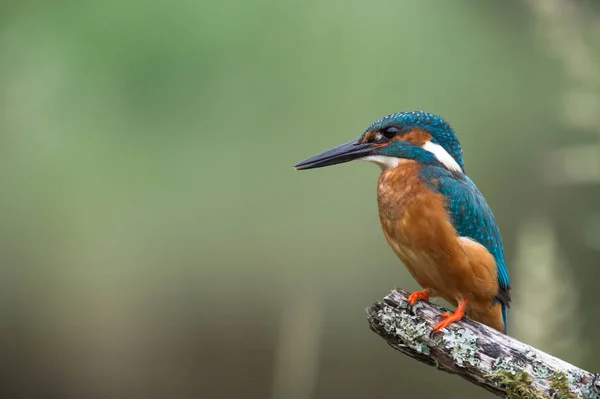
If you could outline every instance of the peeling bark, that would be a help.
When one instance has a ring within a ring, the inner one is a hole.
[[[419,302],[412,307],[407,302],[409,293],[397,288],[382,300],[367,309],[368,319],[371,329],[395,349],[419,361],[459,376],[497,395],[512,398],[587,398],[600,399],[600,375],[585,371],[479,323],[466,318],[438,334],[433,334],[433,328],[441,319],[440,315],[449,311],[428,302]]]

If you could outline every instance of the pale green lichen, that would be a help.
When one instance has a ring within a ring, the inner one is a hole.
[[[416,311],[424,306],[423,302],[421,301],[417,301],[414,305],[410,305],[409,303],[405,301],[401,301],[400,303],[399,301],[398,307],[401,309],[411,310],[413,314],[417,312]]]
[[[571,369],[567,371],[566,377],[568,381],[571,385],[578,383],[583,379],[583,373],[579,370],[575,369]]]
[[[395,333],[396,327],[396,317],[395,313],[386,309],[387,310],[380,310],[377,314],[378,319],[379,323],[387,334],[391,334]]]
[[[584,398],[589,399],[600,399],[600,383],[597,379],[595,381],[584,385],[579,391],[578,394],[579,395]]]
[[[532,349],[527,349],[524,353],[525,357],[529,360],[534,360],[537,356],[535,352],[536,351],[530,350]]]
[[[532,373],[535,377],[539,379],[542,384],[547,385],[545,381],[547,379],[551,376],[553,372],[542,362],[539,361],[536,352],[528,348],[524,353],[525,357],[529,360],[532,366]]]
[[[512,358],[508,357],[509,358],[497,358],[493,363],[493,369],[496,370],[503,370],[515,375],[517,374],[517,369]]]
[[[378,318],[381,325],[386,333],[393,335],[399,339],[401,343],[421,354],[430,355],[430,349],[428,345],[423,342],[422,338],[427,336],[427,324],[419,321],[418,317],[409,314],[405,312],[398,313],[386,309],[378,312]]]
[[[569,385],[569,390],[575,394],[578,398],[593,399],[600,399],[600,382],[597,378],[590,382],[584,382],[584,372],[580,370],[576,369],[571,369],[566,372],[565,378]]]
[[[532,372],[534,376],[541,379],[545,379],[549,378],[552,373],[546,366],[539,362],[537,362],[533,364],[532,368]]]
[[[451,350],[450,354],[452,358],[458,366],[463,367],[467,364],[477,365],[478,360],[475,356],[477,352],[477,337],[469,331],[465,329],[458,329],[460,330],[446,332],[443,337],[443,341],[446,347]]]
[[[423,302],[417,302],[413,305],[412,310],[414,312],[415,312],[420,308],[424,306]]]
[[[591,391],[588,393],[581,391],[583,390],[579,388],[575,385],[582,381],[583,377],[583,373],[579,370],[573,369],[569,369],[566,374],[565,377],[568,383],[570,391],[575,393],[576,397],[592,398],[595,396],[590,395]],[[585,387],[584,390],[588,390]]]

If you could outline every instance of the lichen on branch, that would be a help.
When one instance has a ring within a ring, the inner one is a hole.
[[[434,327],[447,310],[428,302],[419,302],[413,306],[408,304],[409,293],[396,289],[383,299],[367,309],[368,318],[371,329],[379,335],[393,348],[419,361],[436,367],[441,370],[457,375],[497,395],[512,398],[563,398],[567,399],[580,398],[600,399],[600,376],[583,370],[470,319],[464,319],[438,334],[433,332]]]

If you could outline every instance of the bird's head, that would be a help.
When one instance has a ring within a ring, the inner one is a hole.
[[[376,163],[383,169],[394,168],[404,161],[409,160],[427,164],[435,164],[456,172],[464,172],[464,167],[461,146],[454,130],[445,120],[438,116],[420,111],[391,114],[372,123],[358,139],[315,156],[297,164],[295,168],[299,170],[318,168],[348,162],[354,160],[362,160]]]

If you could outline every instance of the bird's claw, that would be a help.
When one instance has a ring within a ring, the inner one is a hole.
[[[417,302],[421,300],[428,301],[429,299],[429,295],[427,291],[416,291],[411,294],[408,299],[408,303],[412,306]]]
[[[465,309],[468,302],[467,300],[463,300],[460,304],[454,313],[445,313],[441,315],[444,320],[437,324],[434,328],[434,333],[437,333],[451,325],[453,323],[459,321],[464,317],[465,313]]]
[[[441,330],[446,328],[456,320],[450,320],[449,316],[448,318],[447,318],[443,321],[439,323],[435,326],[434,331],[435,333],[439,333]],[[447,315],[442,315],[445,316]]]

